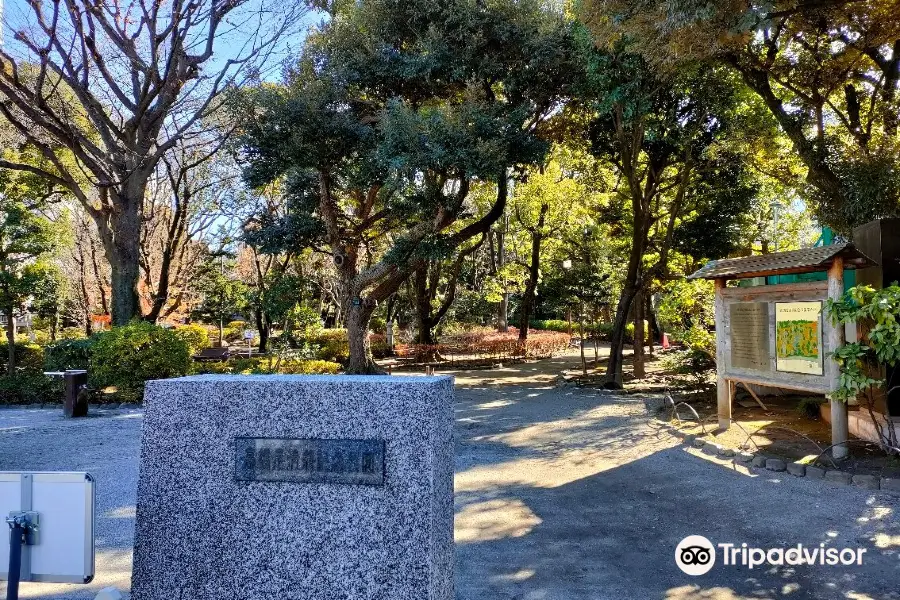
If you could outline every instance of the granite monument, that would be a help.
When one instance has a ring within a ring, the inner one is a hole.
[[[453,523],[452,378],[445,377],[274,376],[198,376],[147,383],[138,488],[132,600],[287,600],[449,600],[453,599]]]

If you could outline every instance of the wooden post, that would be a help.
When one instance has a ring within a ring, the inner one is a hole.
[[[848,408],[846,403],[830,399],[832,439],[832,456],[836,459],[842,459],[849,456],[849,448],[847,444],[849,437]],[[844,262],[842,257],[836,257],[828,272],[828,298],[838,300],[843,296],[844,290],[843,272],[844,268]],[[844,344],[844,325],[834,326],[828,325],[824,326],[828,336],[828,350],[832,352]],[[835,390],[839,384],[839,369],[833,360],[828,371],[830,389]],[[829,318],[823,314],[823,320]]]
[[[726,287],[727,280],[723,278],[715,279],[715,305],[716,343],[718,424],[720,432],[730,429],[732,415],[731,396],[728,382],[724,377],[725,367],[726,311],[726,307],[723,293]]]

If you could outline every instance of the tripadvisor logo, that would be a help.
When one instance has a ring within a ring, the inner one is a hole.
[[[827,548],[824,543],[810,548],[801,544],[788,548],[776,548],[766,549],[751,547],[746,544],[720,543],[714,546],[712,542],[703,536],[692,535],[683,539],[677,546],[675,552],[675,560],[678,567],[686,574],[696,576],[705,574],[711,570],[716,562],[716,547],[721,549],[722,566],[741,566],[751,569],[764,565],[778,566],[789,565],[793,566],[806,565],[834,566],[862,565],[865,548]]]
[[[685,573],[689,575],[696,576],[702,575],[710,571],[714,565],[716,559],[714,546],[707,538],[697,535],[692,535],[683,539],[676,548],[675,555],[675,560],[678,567]]]

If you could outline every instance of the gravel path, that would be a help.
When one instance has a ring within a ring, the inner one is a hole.
[[[651,427],[639,402],[589,391],[553,387],[559,371],[577,366],[575,353],[562,358],[489,371],[458,372],[456,510],[458,600],[583,600],[658,598],[668,600],[794,598],[863,600],[900,599],[900,521],[897,497],[778,475],[750,476],[692,455],[671,437]],[[90,586],[23,585],[20,597],[89,599],[104,586],[129,586],[141,413],[112,413],[80,421],[65,421],[53,411],[0,410],[0,470],[88,470],[98,478],[98,536],[97,577]],[[800,544],[867,548],[863,566],[738,568],[716,566],[708,575],[692,578],[681,573],[673,562],[675,545],[689,534],[705,535],[714,542],[746,543],[765,548]]]

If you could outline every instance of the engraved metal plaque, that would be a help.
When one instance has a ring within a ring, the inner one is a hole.
[[[771,371],[770,327],[769,314],[769,303],[765,302],[747,302],[729,304],[731,355],[731,367],[736,368],[750,369],[760,371]]]
[[[380,440],[314,439],[257,438],[239,437],[235,439],[235,478],[239,481],[309,483],[323,483],[380,486],[384,484],[385,468],[385,442]]]

